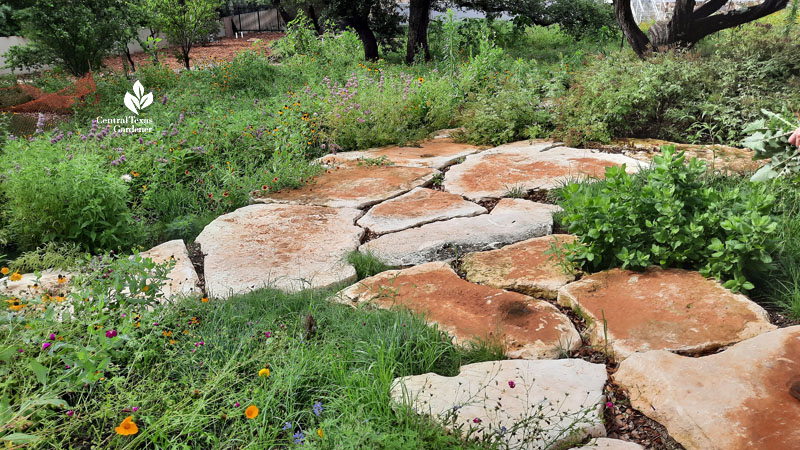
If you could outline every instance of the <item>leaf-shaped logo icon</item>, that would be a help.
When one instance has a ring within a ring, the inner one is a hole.
[[[133,88],[134,94],[126,92],[124,99],[124,105],[135,114],[138,115],[140,110],[152,104],[153,100],[153,96],[152,92],[145,95],[144,92],[144,88],[139,80],[134,83]]]

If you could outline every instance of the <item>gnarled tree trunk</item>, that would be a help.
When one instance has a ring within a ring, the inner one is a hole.
[[[649,38],[643,33],[634,20],[630,4],[632,0],[613,0],[617,20],[627,40],[638,56],[644,57],[650,52],[679,47],[691,47],[705,37],[721,30],[741,25],[761,18],[785,8],[789,0],[765,0],[756,5],[733,10],[723,13],[718,13],[730,0],[709,0],[697,8],[694,0],[676,0],[672,18],[666,22],[658,22],[652,26],[649,32]]]
[[[412,64],[418,51],[422,50],[426,61],[429,61],[431,58],[427,34],[430,20],[431,0],[410,0],[409,5],[408,35],[407,39],[406,64]]]
[[[379,57],[379,51],[376,37],[369,25],[368,17],[352,16],[346,19],[346,24],[354,29],[358,35],[364,46],[365,59],[369,61],[377,60]]]

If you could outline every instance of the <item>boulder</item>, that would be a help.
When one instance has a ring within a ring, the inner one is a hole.
[[[393,199],[388,200],[373,207],[357,222],[359,226],[366,228],[379,235],[398,231],[428,223],[459,217],[468,217],[487,213],[486,208],[465,200],[457,195],[425,188],[416,188],[411,191]]]
[[[361,245],[360,251],[373,253],[387,264],[395,266],[407,266],[451,258],[454,252],[461,254],[468,252],[495,249],[505,245],[536,237],[547,235],[552,232],[552,214],[561,209],[557,206],[516,199],[502,199],[489,214],[458,218],[426,224],[422,226],[384,235]]]
[[[590,340],[592,344],[610,347],[619,361],[634,353],[652,350],[664,350],[695,354],[708,352],[758,335],[776,327],[770,323],[766,311],[743,295],[732,293],[713,280],[705,278],[697,272],[653,267],[642,273],[618,269],[593,274],[560,289],[557,300],[560,305],[570,307],[586,318],[590,325]],[[608,329],[604,331],[604,320]]]
[[[607,379],[605,366],[576,359],[556,360],[513,360],[484,362],[461,366],[458,376],[450,377],[430,373],[396,379],[392,387],[391,395],[395,402],[409,406],[419,414],[425,414],[452,430],[457,429],[473,438],[484,438],[505,448],[532,449],[556,449],[588,437],[606,436],[602,418],[602,410],[605,400],[603,389]]]
[[[564,268],[558,264],[558,256],[547,254],[552,245],[574,241],[574,235],[552,235],[531,239],[486,252],[470,253],[464,256],[461,267],[469,281],[496,288],[509,290],[540,298],[556,299],[559,288],[575,280],[575,274],[565,272]]]
[[[385,161],[398,166],[417,167],[425,167],[439,169],[452,165],[468,155],[480,152],[479,148],[468,144],[456,143],[451,139],[443,137],[425,141],[418,146],[406,146],[402,147],[392,146],[360,151],[345,152],[323,156],[320,160],[323,164],[366,164]]]
[[[580,336],[568,318],[550,303],[519,294],[470,283],[460,278],[445,262],[434,262],[407,269],[387,271],[366,279],[340,292],[334,299],[342,303],[352,305],[367,302],[382,308],[403,307],[425,316],[428,321],[447,331],[461,344],[476,340],[496,340],[503,343],[508,356],[514,358],[555,358],[568,351],[577,349],[582,344]]]
[[[305,288],[321,288],[355,280],[356,274],[354,268],[345,262],[347,253],[357,248],[364,231],[353,223],[362,214],[358,209],[300,205],[264,204],[247,206],[219,217],[209,224],[196,239],[205,255],[204,270],[207,293],[217,297],[226,297],[234,293],[241,293],[263,287],[271,287],[293,292]]]
[[[444,186],[446,191],[461,195],[470,200],[476,201],[507,196],[510,190],[515,189],[527,190],[556,188],[568,181],[590,177],[603,178],[607,167],[626,164],[626,171],[633,173],[646,164],[633,158],[618,154],[604,153],[594,150],[559,147],[554,148],[552,143],[542,142],[530,144],[526,141],[502,146],[467,157],[463,163],[453,166],[445,175]]]
[[[142,258],[149,258],[158,264],[166,263],[172,260],[175,260],[175,265],[169,273],[167,281],[161,291],[165,298],[169,299],[175,296],[179,296],[198,295],[202,294],[199,285],[199,278],[190,259],[188,251],[184,242],[181,238],[163,243],[147,251],[139,253]]]
[[[316,177],[308,184],[300,188],[270,193],[259,192],[260,197],[251,199],[256,203],[275,203],[311,205],[361,209],[405,193],[415,188],[430,184],[438,171],[429,168],[390,166],[369,166],[364,165],[348,167],[337,166]]]
[[[666,427],[671,436],[688,450],[744,450],[755,449],[784,450],[797,449],[800,440],[800,401],[789,394],[790,386],[800,381],[800,325],[769,332],[737,344],[717,354],[696,358],[681,356],[663,350],[636,354],[623,361],[614,376],[616,383],[628,390],[632,406]]]

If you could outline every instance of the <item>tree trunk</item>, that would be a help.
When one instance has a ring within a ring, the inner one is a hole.
[[[185,67],[188,70],[190,70],[190,64],[189,53],[189,49],[186,49],[182,51],[183,55],[183,56]]]
[[[305,11],[306,14],[310,19],[315,30],[318,35],[322,35],[322,29],[320,25],[318,16],[312,4],[308,6]]]
[[[406,64],[412,64],[417,53],[420,49],[424,51],[425,61],[429,61],[431,58],[427,35],[430,19],[431,0],[410,0],[409,6],[408,36],[407,41]]]
[[[136,73],[136,69],[135,64],[127,44],[125,44],[124,47],[124,52],[127,59],[131,66],[131,71]]]
[[[379,58],[378,44],[375,36],[369,25],[368,18],[366,17],[349,17],[346,21],[347,25],[351,26],[355,30],[363,44],[364,45],[365,59],[369,61],[373,61]]]
[[[277,10],[285,24],[287,24],[293,20],[293,19],[288,13],[280,4],[280,0],[273,0],[272,4],[275,9],[277,9]]]
[[[631,0],[613,0],[614,10],[616,17],[624,36],[634,51],[640,58],[644,58],[651,50],[649,41],[647,37],[635,21],[631,6]]]

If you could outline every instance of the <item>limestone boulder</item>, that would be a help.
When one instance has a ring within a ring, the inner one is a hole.
[[[488,213],[484,207],[468,201],[457,195],[425,188],[416,188],[411,191],[393,199],[388,200],[373,207],[357,222],[359,226],[366,228],[379,235],[398,231],[428,223],[459,217],[468,217]]]
[[[552,232],[552,214],[561,209],[556,206],[519,199],[502,199],[489,214],[457,218],[426,224],[421,226],[383,235],[360,246],[361,252],[371,252],[391,266],[407,266],[451,258],[455,252],[462,254],[469,252],[495,249],[505,245],[536,237],[547,235]]]
[[[223,297],[263,287],[271,287],[293,292],[305,288],[320,288],[355,280],[355,269],[344,261],[347,253],[357,248],[364,230],[354,224],[362,211],[350,208],[335,208],[304,205],[262,204],[248,206],[219,217],[209,224],[196,239],[204,255],[204,272],[207,293],[217,297]]]
[[[511,189],[553,189],[568,181],[582,179],[589,177],[602,178],[607,167],[626,164],[626,171],[632,173],[647,165],[638,160],[619,154],[603,153],[595,150],[560,147],[553,148],[554,143],[542,142],[530,144],[526,141],[502,146],[473,155],[468,156],[463,163],[455,165],[445,174],[444,185],[446,191],[461,195],[470,200],[476,201],[507,196]]]
[[[642,273],[618,269],[593,274],[559,289],[558,304],[572,308],[590,321],[590,342],[599,346],[608,345],[618,359],[623,359],[636,352],[660,350],[697,354],[712,351],[774,329],[765,310],[743,295],[732,293],[713,280],[707,279],[698,273],[679,269],[662,269],[654,267]],[[603,331],[605,320],[607,332]]]
[[[487,286],[519,292],[532,296],[542,298],[555,299],[559,288],[575,280],[575,274],[567,272],[558,262],[558,256],[547,254],[553,245],[558,246],[575,240],[573,235],[551,235],[531,239],[490,251],[470,253],[464,256],[461,267],[469,281]]]
[[[335,297],[336,301],[353,306],[367,302],[382,308],[403,307],[425,316],[427,320],[447,331],[460,343],[466,343],[477,339],[503,342],[507,356],[514,358],[555,358],[567,351],[578,349],[581,344],[580,336],[568,318],[550,303],[520,294],[474,284],[460,278],[445,262],[434,262],[407,269],[387,271],[366,279],[342,291]]]
[[[308,184],[300,188],[271,193],[260,192],[258,197],[252,199],[254,203],[273,203],[296,204],[362,209],[385,200],[398,196],[415,188],[430,184],[438,171],[430,168],[391,166],[337,166],[328,170],[316,177]]]
[[[576,359],[556,360],[513,360],[484,362],[461,366],[458,376],[446,377],[432,373],[395,379],[391,393],[394,402],[410,406],[419,414],[427,415],[450,429],[458,428],[464,433],[470,432],[471,437],[483,438],[499,444],[502,448],[537,449],[556,449],[588,437],[606,436],[602,418],[602,410],[605,399],[603,388],[607,378],[605,366]]]
[[[468,144],[456,143],[448,136],[422,142],[419,146],[392,146],[360,151],[345,152],[323,156],[320,160],[323,164],[333,165],[340,164],[367,164],[385,161],[398,166],[417,167],[425,167],[439,169],[449,166],[469,155],[479,152],[479,148]]]
[[[614,377],[617,384],[628,390],[632,406],[666,427],[671,436],[688,450],[744,450],[755,449],[784,450],[797,449],[800,436],[800,401],[789,393],[791,386],[800,381],[800,325],[769,332],[739,343],[717,354],[696,358],[681,356],[665,351],[652,351],[633,355],[621,363]]]
[[[167,263],[174,260],[174,265],[168,275],[168,278],[161,291],[164,297],[168,299],[177,296],[181,296],[198,295],[202,294],[199,285],[199,278],[190,259],[186,245],[182,239],[178,239],[163,243],[147,251],[139,253],[142,258],[149,258],[158,264]]]

